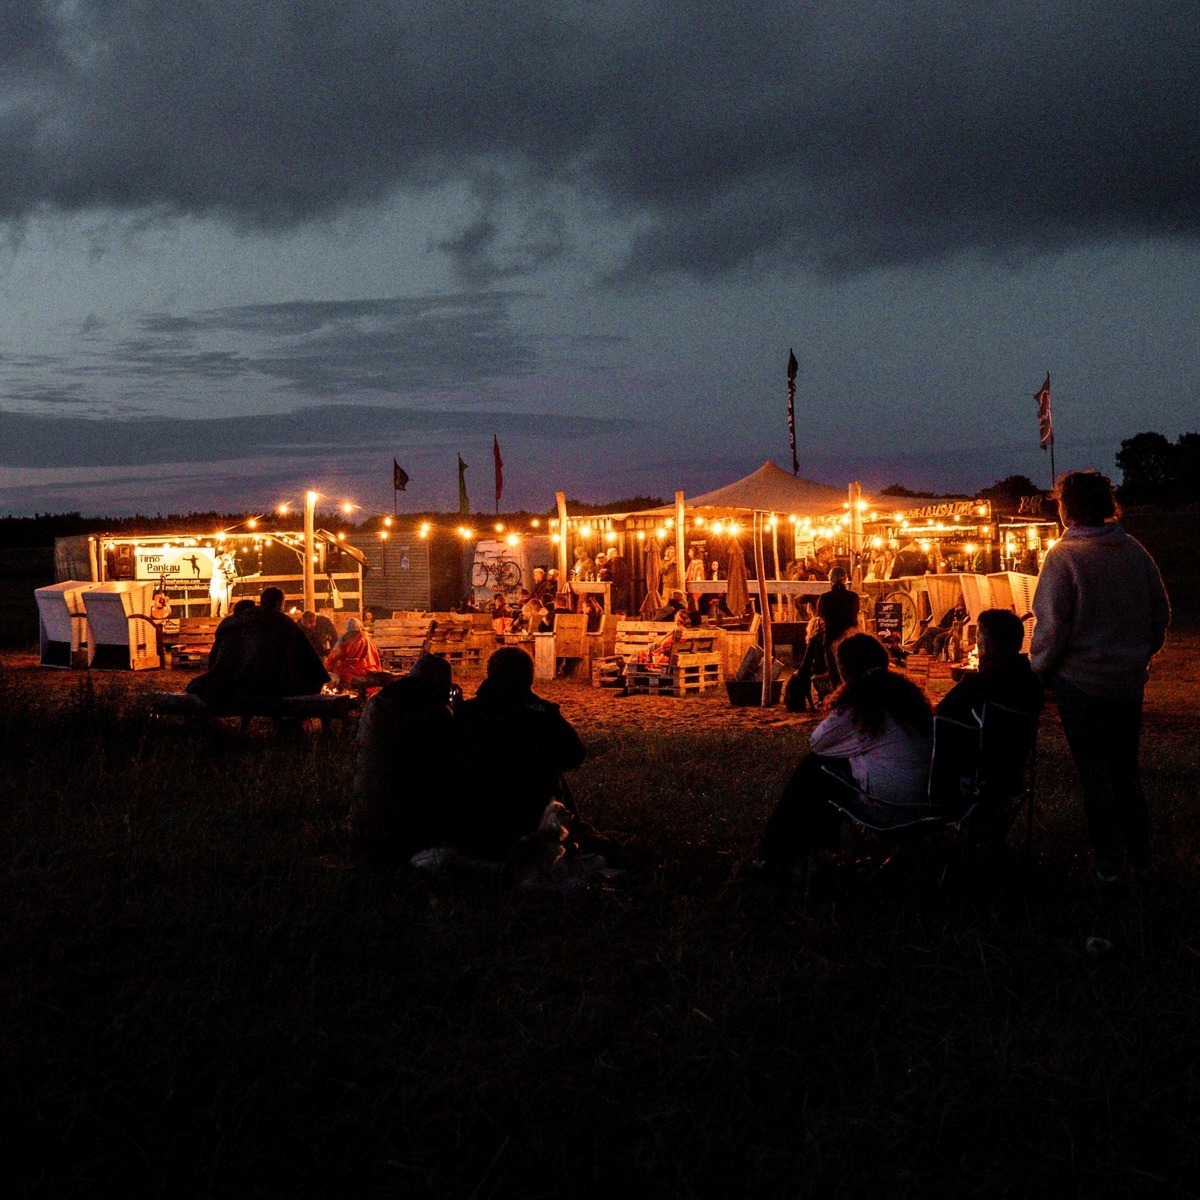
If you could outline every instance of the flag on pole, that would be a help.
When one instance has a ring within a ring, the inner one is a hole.
[[[798,475],[799,466],[796,451],[794,408],[798,362],[794,354],[794,350],[790,349],[787,370],[787,382],[788,402],[787,413],[793,468],[793,474]]]
[[[393,461],[393,483],[394,491],[406,490],[406,486],[410,479],[410,477],[398,463],[395,458]]]
[[[503,463],[496,435],[494,433],[493,444],[493,448],[495,475],[495,501],[498,508],[503,488]]]
[[[1044,385],[1035,395],[1038,407],[1040,446],[1043,450],[1053,446],[1054,438],[1051,407],[1050,375],[1048,371]]]
[[[465,478],[465,473],[469,466],[463,460],[460,453],[458,457],[459,492],[459,507],[460,515],[464,517],[469,516],[469,502]]]

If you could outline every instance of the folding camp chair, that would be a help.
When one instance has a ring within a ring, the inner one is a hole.
[[[1025,841],[1027,854],[1032,852],[1034,825],[1034,802],[1037,766],[1038,715],[1014,709],[989,701],[983,706],[979,763],[974,786],[977,802],[985,807],[989,824],[994,824],[994,835],[1004,838],[1024,810],[1026,821]]]
[[[852,781],[828,771],[841,787],[843,795],[831,801],[861,840],[877,839],[883,852],[873,856],[879,869],[891,862],[902,847],[923,836],[947,835],[954,845],[1001,844],[1023,806],[1028,815],[1027,848],[1032,846],[1033,761],[1037,729],[1037,717],[988,703],[979,722],[964,723],[940,716],[934,719],[933,750],[926,792],[903,804],[880,802]]]

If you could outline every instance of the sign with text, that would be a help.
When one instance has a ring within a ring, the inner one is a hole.
[[[188,587],[208,586],[212,576],[215,555],[213,549],[201,547],[137,547],[135,554],[135,578],[139,580],[161,581],[168,591]]]
[[[896,601],[884,601],[877,604],[875,608],[875,616],[876,636],[886,644],[901,641],[903,634],[903,604]]]

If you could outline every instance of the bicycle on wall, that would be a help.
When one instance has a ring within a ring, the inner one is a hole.
[[[484,561],[476,561],[473,566],[472,583],[474,587],[507,593],[519,588],[522,578],[522,572],[519,563],[509,559],[497,559],[490,562]]]

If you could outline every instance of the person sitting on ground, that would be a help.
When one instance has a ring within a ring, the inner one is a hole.
[[[814,679],[824,680],[824,695],[832,690],[829,680],[829,667],[822,619],[814,615],[807,623],[805,649],[800,665],[789,679],[784,690],[785,707],[790,711],[815,711],[819,705],[820,695],[815,699],[813,693]]]
[[[251,601],[238,601],[234,612],[218,625],[207,671],[190,682],[185,691],[199,696],[215,710],[267,703],[285,696],[318,694],[330,677],[302,629],[283,611],[284,593],[275,586],[263,590],[258,607]]]
[[[368,702],[357,727],[358,754],[349,814],[349,831],[354,844],[371,855],[393,861],[408,859],[420,851],[449,844],[454,812],[446,789],[446,764],[455,761],[455,725],[450,704],[452,673],[449,662],[427,653],[418,659],[406,676],[381,688]]]
[[[968,671],[936,706],[936,714],[964,723],[981,721],[984,703],[993,703],[1034,716],[1041,711],[1044,701],[1042,684],[1032,669],[1028,656],[1021,652],[1024,635],[1024,623],[1013,612],[1003,609],[987,609],[979,615],[977,638],[979,666],[977,671]]]
[[[376,642],[358,618],[351,618],[347,621],[345,634],[337,641],[325,661],[325,667],[342,690],[351,690],[364,686],[368,675],[382,670],[382,662]]]
[[[488,658],[487,675],[474,698],[462,704],[457,714],[458,740],[456,783],[456,817],[450,843],[467,855],[502,862],[521,838],[536,831],[548,803],[567,799],[562,774],[582,764],[586,751],[577,733],[556,706],[532,692],[534,669],[532,659],[517,647],[501,647]]]
[[[802,759],[786,785],[763,836],[757,861],[773,872],[793,870],[818,852],[836,850],[843,818],[835,804],[854,800],[855,794],[845,783],[863,790],[877,809],[914,804],[925,799],[932,749],[932,712],[922,690],[902,675],[889,670],[888,651],[875,637],[859,632],[844,639],[837,650],[844,685],[831,698],[831,713],[811,732],[810,752]]]

